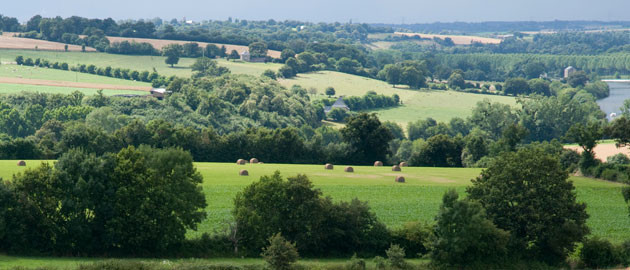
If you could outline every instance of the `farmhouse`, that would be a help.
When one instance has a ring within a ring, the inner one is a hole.
[[[264,57],[251,57],[249,51],[244,51],[240,54],[240,58],[242,61],[249,62],[254,62],[261,63],[266,61],[266,58]]]
[[[570,66],[566,68],[565,67],[564,74],[564,78],[568,78],[571,75],[577,71],[574,67]]]
[[[350,109],[345,103],[343,100],[343,96],[341,97],[339,97],[332,106],[325,106],[324,110],[327,115],[331,110],[336,108],[348,110],[349,111]]]

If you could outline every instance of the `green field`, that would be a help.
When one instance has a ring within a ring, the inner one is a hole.
[[[31,269],[36,269],[40,267],[54,267],[58,269],[77,269],[79,265],[102,261],[106,261],[109,259],[97,258],[77,258],[33,257],[20,257],[0,255],[0,269],[9,269],[17,267]],[[255,266],[264,267],[265,263],[262,259],[252,258],[212,258],[210,259],[122,259],[125,261],[142,262],[151,265],[167,265],[175,267],[178,266],[199,266],[199,269],[208,269],[201,266],[216,265],[247,266]],[[337,266],[341,266],[347,263],[348,259],[301,259],[298,263],[311,269],[317,269],[323,266],[332,267]],[[407,262],[413,265],[426,264],[428,260],[414,259],[408,259]],[[375,267],[374,261],[370,259],[366,260],[368,267]]]
[[[389,167],[355,167],[355,173],[345,173],[342,166],[336,166],[334,171],[325,171],[322,165],[296,165],[258,164],[240,165],[220,163],[195,163],[204,178],[203,188],[209,205],[207,209],[208,218],[201,224],[198,232],[189,232],[189,236],[193,237],[205,232],[211,233],[222,227],[223,223],[231,220],[232,200],[237,192],[263,175],[268,175],[279,169],[284,176],[291,176],[301,173],[308,175],[318,189],[320,188],[325,196],[330,196],[335,200],[349,200],[356,198],[367,201],[380,220],[390,227],[395,228],[409,221],[432,222],[438,210],[442,196],[447,189],[454,188],[462,193],[473,177],[479,175],[480,169],[462,168],[431,168],[407,167],[400,173],[393,173]],[[621,184],[580,177],[572,177],[577,188],[578,200],[587,203],[587,210],[590,215],[588,222],[593,234],[617,242],[630,238],[630,218],[620,191]],[[17,161],[0,161],[0,177],[10,179],[13,174],[25,169],[16,165]],[[396,175],[404,175],[407,181],[403,184],[393,182]],[[238,176],[239,169],[248,168],[250,177]],[[36,166],[41,162],[35,161],[27,161],[28,168]]]
[[[84,73],[46,68],[12,65],[0,65],[0,77],[34,79],[42,80],[63,81],[84,83],[107,84],[113,85],[136,86],[140,86],[151,87],[150,83],[127,80],[108,77]]]
[[[0,84],[0,94],[4,94],[26,92],[33,92],[58,94],[68,94],[77,91],[81,92],[86,95],[93,95],[97,93],[98,89],[86,88],[63,87],[49,86],[32,85],[16,84]],[[113,95],[130,94],[145,95],[149,93],[144,91],[126,90],[110,90],[104,89],[102,94],[110,96]]]
[[[29,58],[39,58],[48,60],[54,62],[65,62],[72,66],[78,64],[93,64],[98,67],[103,67],[110,66],[116,68],[126,68],[139,71],[153,71],[154,68],[159,74],[167,76],[174,75],[184,77],[189,77],[192,73],[190,66],[194,63],[195,59],[191,58],[181,58],[178,64],[173,69],[164,63],[164,57],[158,56],[138,56],[100,53],[66,52],[37,51],[31,50],[14,50],[0,49],[0,63],[9,62],[14,61],[15,57],[20,55]],[[258,75],[267,69],[278,70],[281,66],[280,64],[266,63],[249,63],[237,61],[227,61],[223,59],[218,59],[219,64],[228,68],[235,74],[243,74]]]
[[[328,71],[322,71],[304,74],[299,74],[295,79],[284,79],[279,82],[287,87],[298,84],[306,88],[316,88],[321,98],[327,86],[331,86],[335,88],[337,96],[362,96],[368,91],[374,91],[380,94],[389,95],[398,94],[403,102],[403,106],[387,109],[375,110],[380,119],[393,121],[405,125],[409,122],[431,117],[438,121],[447,121],[454,117],[465,118],[471,114],[471,110],[480,100],[489,99],[493,102],[498,102],[512,105],[516,105],[516,99],[512,97],[464,93],[453,91],[431,90],[411,90],[402,85],[395,88],[383,81],[343,73]]]

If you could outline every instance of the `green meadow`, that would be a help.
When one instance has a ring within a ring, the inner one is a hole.
[[[425,89],[417,90],[410,89],[405,86],[392,86],[383,81],[332,71],[321,71],[303,74],[298,74],[294,79],[281,79],[280,83],[285,86],[300,85],[306,88],[315,88],[318,92],[318,96],[322,98],[326,88],[330,86],[335,88],[337,96],[361,96],[370,91],[390,96],[394,94],[399,94],[403,105],[393,108],[374,110],[381,120],[388,120],[396,122],[404,126],[409,122],[431,117],[438,121],[448,121],[454,117],[464,118],[470,115],[477,102],[487,99],[493,102],[497,102],[516,106],[516,99],[512,97],[492,95],[475,94],[452,91],[434,90]]]
[[[98,89],[88,88],[63,87],[51,86],[32,85],[18,84],[0,84],[0,94],[7,94],[25,92],[34,92],[56,94],[68,94],[74,91],[78,91],[86,95],[93,95],[97,93]],[[130,94],[145,95],[149,93],[144,91],[128,90],[112,90],[104,89],[102,94],[109,96],[113,95]]]
[[[157,71],[160,75],[170,76],[174,75],[184,77],[189,77],[192,73],[190,66],[194,63],[195,59],[191,58],[181,58],[178,64],[172,68],[164,62],[165,57],[159,56],[143,56],[123,55],[92,52],[87,53],[81,52],[62,52],[46,51],[24,50],[16,50],[0,49],[0,63],[13,62],[16,57],[20,55],[26,58],[39,58],[48,60],[54,62],[66,62],[71,66],[79,64],[93,64],[98,67],[103,67],[110,66],[114,68],[126,68],[131,70],[144,71]],[[268,63],[250,63],[239,61],[228,61],[224,59],[217,59],[219,65],[227,67],[235,74],[241,74],[260,75],[264,70],[269,69],[276,71],[282,66],[280,64]]]
[[[0,65],[0,77],[32,79],[43,80],[60,81],[84,83],[104,84],[130,86],[140,86],[151,87],[150,83],[128,80],[77,72],[71,71],[60,70],[49,68],[45,68],[14,65]]]
[[[199,230],[189,232],[189,237],[199,236],[202,232],[211,233],[222,228],[224,223],[231,221],[231,211],[234,196],[246,186],[262,176],[271,174],[277,170],[285,177],[305,173],[313,182],[316,187],[322,190],[324,196],[329,196],[336,200],[350,200],[354,198],[367,201],[380,220],[390,227],[395,228],[410,221],[432,222],[438,210],[442,196],[447,189],[454,188],[463,194],[471,179],[479,175],[481,169],[467,168],[444,168],[404,167],[402,172],[392,172],[390,167],[354,166],[355,173],[343,173],[344,166],[336,165],[334,170],[325,170],[323,165],[252,164],[242,165],[223,163],[196,163],[197,168],[204,178],[203,188],[208,202],[207,212],[208,218],[200,224]],[[587,203],[587,211],[590,216],[588,223],[593,235],[605,238],[617,243],[630,238],[628,209],[620,192],[622,184],[580,177],[571,177],[577,189],[578,200]],[[12,175],[26,168],[16,166],[17,161],[0,161],[0,176],[6,180],[11,179]],[[404,176],[407,183],[395,183],[394,178],[398,175]],[[27,168],[38,166],[41,161],[27,161]],[[250,176],[238,176],[240,169],[248,169]]]

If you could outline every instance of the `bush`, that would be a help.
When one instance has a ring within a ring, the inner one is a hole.
[[[408,264],[405,260],[405,249],[399,246],[400,245],[392,244],[388,250],[386,250],[386,252],[390,266],[394,269],[404,269],[408,268]]]
[[[630,240],[626,240],[615,250],[617,250],[616,255],[619,261],[622,265],[626,267],[630,265]]]
[[[621,153],[618,153],[618,154],[611,156],[610,155],[607,159],[607,163],[615,165],[625,165],[630,164],[630,158],[628,158],[625,154]]]
[[[347,267],[348,270],[365,270],[366,268],[366,264],[365,260],[358,258],[357,257],[355,253],[351,259]]]
[[[392,242],[399,245],[407,251],[407,257],[416,257],[421,256],[429,252],[429,242],[432,235],[432,227],[428,225],[417,222],[410,222],[405,224],[404,224],[402,228],[392,231]]]
[[[269,238],[269,246],[263,249],[263,251],[261,255],[268,264],[275,270],[284,270],[291,269],[291,266],[298,260],[299,256],[298,252],[296,248],[295,244],[288,241],[279,233]]]
[[[601,268],[614,266],[620,263],[615,253],[615,249],[613,245],[607,240],[596,238],[591,238],[593,239],[588,239],[583,242],[583,246],[580,252],[580,258],[582,262],[586,266],[590,268]]]

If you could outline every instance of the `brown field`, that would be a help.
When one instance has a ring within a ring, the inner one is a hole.
[[[155,49],[161,50],[165,46],[171,44],[180,44],[191,43],[191,41],[165,40],[157,39],[137,38],[115,37],[107,36],[110,42],[134,41],[140,43],[145,42],[151,44]],[[224,46],[226,47],[228,53],[235,50],[241,53],[248,50],[248,46],[237,45],[223,44],[215,43],[197,42],[193,43],[198,43],[201,47],[205,47],[208,44],[213,44],[219,47]],[[281,52],[273,50],[269,50],[268,53],[269,56],[275,58],[280,58]]]
[[[25,49],[36,50],[34,49],[49,51],[64,51],[64,43],[54,42],[35,39],[23,38],[15,37],[14,33],[4,32],[0,37],[0,48],[5,49]],[[68,45],[68,51],[82,51],[81,46],[75,45]],[[86,51],[90,51],[92,52],[96,51],[95,49],[90,47],[85,47]]]
[[[138,86],[116,85],[107,84],[91,83],[72,82],[35,79],[18,78],[0,77],[0,84],[4,83],[9,84],[39,85],[42,86],[69,87],[84,88],[97,89],[120,90],[129,90],[146,91],[150,91],[151,87]]]
[[[422,38],[427,38],[432,39],[435,37],[442,39],[451,38],[456,45],[469,45],[474,42],[485,44],[498,44],[502,42],[502,39],[474,36],[456,35],[442,35],[430,34],[412,33],[408,33],[396,32],[395,35],[404,36],[410,36],[408,37],[418,36]]]
[[[595,154],[596,158],[601,159],[599,160],[605,161],[609,157],[617,154],[622,153],[628,156],[630,155],[630,147],[623,147],[617,148],[614,143],[603,143],[597,145],[594,149]],[[578,146],[566,146],[565,148],[577,151],[578,153],[582,153],[582,149]]]

